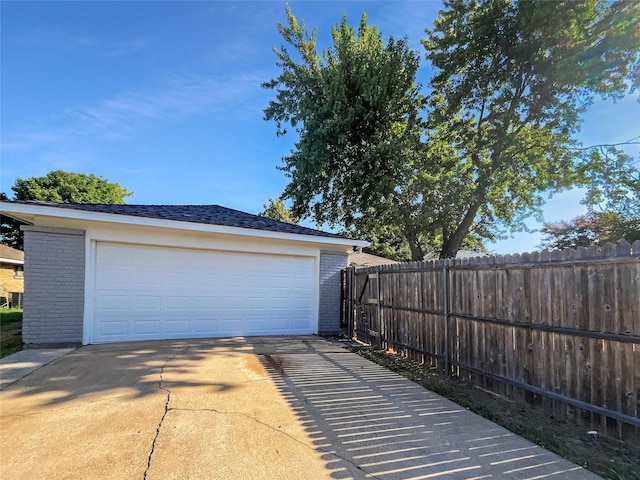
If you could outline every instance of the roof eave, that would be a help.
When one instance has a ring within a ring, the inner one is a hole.
[[[40,216],[129,225],[136,225],[223,234],[231,235],[256,237],[268,239],[291,240],[313,243],[362,247],[369,246],[368,242],[354,239],[330,237],[269,231],[265,230],[217,225],[128,215],[86,211],[47,205],[21,204],[0,201],[0,211],[9,216],[15,215],[17,219],[33,223],[29,216]]]
[[[19,265],[24,265],[24,261],[23,260],[19,260],[4,258],[0,257],[0,263],[10,264]]]

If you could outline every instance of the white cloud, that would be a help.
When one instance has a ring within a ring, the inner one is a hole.
[[[265,76],[250,74],[246,74],[224,79],[191,74],[189,75],[173,76],[161,85],[151,90],[127,91],[88,106],[82,106],[68,110],[65,114],[76,126],[82,125],[89,131],[112,129],[117,131],[128,130],[140,122],[151,119],[161,120],[208,113],[234,110],[260,89],[260,82]]]
[[[2,149],[6,152],[25,152],[47,146],[72,144],[81,137],[104,138],[110,139],[129,138],[138,130],[153,128],[154,122],[176,122],[186,117],[211,114],[230,115],[240,114],[247,109],[254,109],[256,102],[267,103],[261,99],[265,94],[259,84],[268,76],[258,73],[249,73],[226,78],[217,78],[194,74],[174,75],[155,86],[143,89],[125,91],[87,105],[72,107],[50,119],[41,119],[38,127],[12,131],[5,126]]]
[[[90,35],[74,34],[58,29],[49,29],[37,28],[23,34],[23,35],[12,40],[16,44],[41,50],[60,50],[70,52],[76,52],[83,51],[107,57],[120,57],[136,53],[145,49],[148,44],[147,40],[141,38],[116,43],[112,43],[110,40],[102,41]]]
[[[3,174],[0,178],[1,191],[8,191],[16,176],[26,177],[42,175],[53,169],[100,172],[108,165],[112,169],[122,167],[123,163],[111,160],[125,154],[128,147],[120,141],[128,141],[151,131],[175,124],[195,116],[210,116],[202,120],[214,125],[222,119],[229,122],[238,121],[248,117],[259,118],[261,112],[255,113],[256,105],[266,105],[268,93],[259,87],[267,75],[254,73],[225,78],[213,78],[200,75],[188,75],[174,76],[152,87],[126,91],[90,104],[77,106],[45,119],[35,119],[33,123],[19,127],[5,123],[2,132],[1,153]],[[105,142],[110,143],[114,153],[105,155]],[[139,170],[138,164],[134,162],[130,166]],[[126,172],[126,168],[120,172],[126,175],[135,172]]]

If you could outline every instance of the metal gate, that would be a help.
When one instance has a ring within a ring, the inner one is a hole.
[[[381,318],[381,312],[380,277],[379,272],[371,273],[364,271],[359,271],[351,267],[345,270],[343,297],[344,301],[344,314],[347,331],[349,337],[378,347],[382,347],[383,329]]]

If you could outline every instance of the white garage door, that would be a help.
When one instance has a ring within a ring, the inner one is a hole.
[[[317,329],[314,320],[315,258],[196,250],[97,242],[93,330],[92,339],[95,343],[133,340],[287,334],[313,334]]]

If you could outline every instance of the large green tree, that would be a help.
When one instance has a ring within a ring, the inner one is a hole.
[[[602,170],[605,157],[588,155],[575,148],[574,134],[578,131],[580,116],[597,95],[618,98],[637,87],[640,79],[640,6],[638,2],[608,2],[596,0],[563,2],[446,0],[444,9],[423,42],[427,58],[437,70],[430,84],[433,90],[429,102],[429,130],[456,140],[447,142],[457,151],[458,167],[468,173],[464,187],[458,195],[447,197],[453,210],[457,212],[452,228],[445,236],[441,256],[448,257],[454,255],[474,222],[513,225],[543,203],[542,193],[588,183],[592,172]]]
[[[30,200],[47,201],[64,203],[124,204],[126,198],[134,194],[117,183],[113,183],[101,177],[91,174],[76,173],[54,170],[41,177],[32,177],[24,179],[18,178],[11,188],[14,193],[13,200],[26,201]],[[19,249],[23,249],[23,238],[19,227],[19,223],[5,216],[2,216],[2,242]],[[7,195],[2,192],[2,200],[8,200]]]
[[[41,177],[32,177],[25,179],[18,178],[11,188],[14,192],[14,200],[37,200],[64,203],[123,204],[125,198],[134,194],[117,183],[113,183],[101,177],[91,174],[76,173],[59,170],[54,170]]]
[[[596,94],[619,96],[638,85],[640,37],[638,31],[640,6],[635,2],[615,2],[608,6],[605,1],[531,2],[447,0],[434,27],[423,41],[427,56],[435,70],[429,95],[423,96],[415,80],[420,59],[403,40],[383,40],[376,28],[368,26],[364,15],[357,32],[344,20],[333,29],[333,46],[318,54],[315,32],[309,33],[288,9],[288,26],[276,25],[294,55],[284,46],[276,51],[282,73],[264,86],[278,92],[265,111],[265,118],[276,121],[279,135],[294,127],[299,139],[282,168],[291,179],[282,197],[292,199],[294,213],[379,238],[401,238],[408,244],[413,259],[421,259],[427,248],[439,247],[441,257],[453,257],[460,247],[523,225],[522,221],[543,203],[542,193],[590,182],[589,173],[603,168],[605,157],[594,157],[576,148],[573,138],[579,126],[579,116]]]
[[[418,54],[410,49],[405,40],[383,40],[377,29],[368,25],[364,14],[357,30],[349,26],[345,18],[332,29],[333,47],[321,53],[317,50],[316,32],[308,32],[287,7],[288,25],[277,24],[278,31],[293,50],[292,55],[286,45],[275,51],[283,73],[263,86],[278,92],[265,111],[265,119],[276,121],[279,136],[285,134],[293,127],[299,137],[291,154],[285,157],[283,169],[290,178],[282,197],[293,200],[292,213],[300,217],[312,216],[317,224],[341,225],[345,228],[387,236],[384,230],[401,231],[405,238],[422,231],[408,227],[421,215],[407,205],[415,200],[409,187],[404,186],[414,170],[413,164],[421,153],[421,124],[419,116],[424,100],[415,81],[419,60]]]

